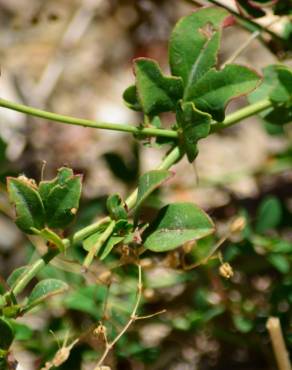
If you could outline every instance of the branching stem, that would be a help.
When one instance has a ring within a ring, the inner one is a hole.
[[[138,319],[137,312],[138,309],[141,301],[142,295],[142,270],[141,265],[138,265],[138,275],[137,294],[137,298],[131,315],[130,318],[126,324],[120,332],[111,342],[107,343],[104,352],[101,357],[99,361],[95,370],[99,370],[102,365],[108,354],[114,346],[125,333],[134,322]]]
[[[229,127],[246,118],[268,109],[273,105],[267,98],[239,110],[227,116],[223,122],[214,122],[211,127],[211,133],[214,133],[223,129]],[[55,250],[50,250],[26,270],[13,289],[6,293],[5,297],[9,303],[9,298],[20,294],[27,285],[47,263],[60,253],[57,249]],[[82,121],[88,122],[87,120],[81,120],[70,117],[57,115],[57,114],[34,109],[30,107],[6,101],[7,100],[0,99],[0,106],[25,113],[65,123],[70,123],[83,125]],[[71,241],[68,239],[63,239],[66,249],[72,244],[79,242],[99,229],[100,225],[112,221],[108,216],[78,231],[72,236]],[[168,169],[180,159],[183,155],[183,153],[179,147],[174,147],[171,152],[167,155],[157,169]],[[127,198],[126,203],[129,209],[133,208],[136,202],[137,194],[137,189]],[[103,124],[101,128],[111,129],[107,124]],[[171,130],[173,137],[177,137],[177,132]],[[93,126],[97,123],[93,121],[88,121],[92,123],[91,127],[100,127],[98,126]],[[123,125],[114,124],[115,129]],[[126,127],[131,127],[135,130],[137,128],[130,126]],[[140,129],[138,133],[142,133]],[[164,132],[167,130],[159,130]],[[128,132],[133,132],[132,130]]]

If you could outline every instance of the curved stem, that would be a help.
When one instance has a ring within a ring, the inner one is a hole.
[[[109,123],[103,122],[97,122],[92,120],[77,118],[69,116],[62,115],[31,107],[26,105],[20,104],[3,99],[0,99],[0,107],[1,107],[17,111],[25,114],[58,122],[86,127],[96,128],[116,131],[127,132],[138,135],[154,136],[158,136],[172,138],[177,138],[177,132],[173,130],[160,129],[154,128],[141,128],[137,127],[127,124]]]
[[[259,102],[249,105],[227,116],[225,120],[222,122],[216,122],[211,125],[211,133],[213,133],[233,125],[244,119],[249,117],[266,110],[272,107],[272,102],[268,99],[263,99],[265,100],[260,100]]]
[[[255,103],[227,116],[223,123],[213,122],[211,129],[211,133],[213,133],[237,123],[243,119],[270,108],[272,104],[269,100],[265,99],[256,103]],[[23,275],[19,281],[12,290],[5,294],[5,298],[8,298],[14,295],[21,293],[26,286],[47,263],[60,253],[58,249],[52,251],[48,251],[45,255],[35,262]],[[99,228],[101,224],[111,221],[110,217],[104,217],[104,218],[76,232],[71,239],[73,244],[79,242],[91,234]],[[164,159],[157,169],[168,169],[181,158],[183,154],[179,147],[176,146]],[[133,193],[127,198],[126,203],[129,209],[133,208],[136,202],[137,194],[137,189],[135,189]],[[62,239],[67,249],[71,244],[68,239]],[[16,110],[14,103],[10,103],[11,109]],[[0,107],[3,102],[0,98]],[[54,112],[49,115],[55,116]],[[26,107],[28,110],[30,107]]]
[[[15,296],[22,292],[23,290],[31,280],[35,277],[37,273],[49,263],[54,257],[60,253],[61,252],[57,249],[53,249],[55,250],[49,250],[43,257],[39,259],[35,262],[26,270],[12,289],[4,295],[4,297],[8,303],[9,300],[11,296],[15,295]]]

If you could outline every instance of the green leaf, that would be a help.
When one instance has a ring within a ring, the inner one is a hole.
[[[34,333],[32,329],[28,326],[24,324],[20,323],[16,321],[12,321],[11,323],[15,332],[15,340],[20,341],[26,341],[32,338]]]
[[[112,235],[107,241],[104,246],[103,252],[101,253],[100,260],[103,260],[109,255],[113,248],[125,238],[124,236],[118,236]]]
[[[235,315],[237,316],[233,316],[233,322],[236,329],[242,333],[246,333],[250,332],[253,328],[253,322],[247,318],[240,315]]]
[[[42,201],[34,185],[27,180],[20,178],[16,178],[8,177],[7,182],[8,190],[10,201],[14,204],[16,212],[16,223],[19,228],[23,231],[29,234],[32,234],[31,228],[41,229],[44,227],[45,217],[44,209]]]
[[[288,259],[284,256],[280,254],[270,254],[267,258],[268,260],[279,272],[283,274],[287,274],[290,270],[290,265]]]
[[[0,334],[1,332],[0,339],[0,350],[8,350],[12,343],[14,339],[15,334],[13,329],[12,326],[8,320],[3,317],[0,317]]]
[[[50,191],[57,185],[64,185],[66,181],[72,177],[73,177],[73,170],[67,167],[63,167],[58,170],[58,172],[57,176],[53,179],[49,181],[41,181],[39,184],[39,193],[42,199],[45,209],[47,205],[47,201]]]
[[[114,234],[108,238],[108,240],[96,250],[96,254],[97,256],[102,249],[102,252],[100,258],[101,260],[105,259],[114,247],[116,245],[122,241],[125,237],[126,236],[121,236],[117,234],[123,230],[127,231],[128,233],[129,229],[133,226],[124,220],[121,220],[117,222],[117,223],[114,230]],[[103,225],[100,229],[90,236],[83,241],[83,247],[86,251],[90,251],[96,244],[104,231],[108,225],[108,223]]]
[[[192,240],[196,240],[204,237],[214,232],[214,225],[211,219],[205,212],[195,205],[191,203],[174,203],[162,208],[153,224],[145,232],[144,244],[145,248],[149,249],[156,252],[162,252],[172,250],[185,243]]]
[[[273,229],[277,227],[281,221],[282,217],[282,207],[280,202],[277,198],[270,196],[264,199],[260,205],[257,214],[256,232],[259,233],[263,233],[269,229]]]
[[[144,174],[139,178],[138,187],[137,202],[136,200],[135,210],[138,210],[149,195],[156,189],[160,186],[167,180],[173,176],[173,172],[166,170],[152,170]]]
[[[264,76],[262,84],[251,94],[250,94],[248,99],[251,103],[255,103],[260,100],[270,98],[274,102],[274,106],[259,114],[263,121],[269,124],[276,125],[283,125],[292,122],[292,110],[290,106],[292,97],[291,74],[292,76],[291,68],[279,64],[274,65],[270,65],[264,68],[263,71]]]
[[[257,73],[243,66],[229,64],[222,70],[218,71],[214,69],[209,70],[196,84],[192,85],[188,91],[188,95],[184,97],[184,100],[193,101],[198,109],[204,112],[211,114],[214,119],[220,122],[224,120],[225,116],[225,108],[230,100],[249,93],[256,88],[260,80]]]
[[[282,65],[278,66],[275,71],[277,75],[278,84],[273,88],[269,96],[270,98],[274,103],[279,104],[284,103],[288,108],[291,107],[292,103],[292,69],[286,66]]]
[[[69,287],[66,283],[60,280],[54,279],[45,279],[36,284],[28,298],[27,307],[25,310],[32,308],[32,307],[41,303],[45,300],[52,296],[65,292]]]
[[[84,240],[83,241],[83,246],[84,250],[88,251],[92,250],[91,249],[96,243],[102,234],[106,227],[103,227],[101,228]],[[98,250],[95,252],[97,253],[100,251]],[[109,224],[105,224],[106,226]]]
[[[181,141],[181,146],[186,152],[189,162],[193,162],[196,157],[198,153],[197,144],[198,140],[202,138],[207,137],[210,131],[211,123],[211,116],[207,113],[202,112],[197,109],[193,103],[189,102],[181,102],[177,110],[177,122],[180,128],[179,132]]]
[[[7,280],[7,284],[8,284],[10,288],[12,288],[14,287],[16,283],[23,274],[27,271],[28,267],[29,266],[21,266],[13,271],[10,275]]]
[[[47,221],[47,225],[52,228],[63,228],[72,222],[79,206],[79,202],[81,194],[82,178],[80,175],[75,175],[64,182],[64,184],[56,185],[50,192],[47,199],[46,215]]]
[[[137,111],[142,111],[143,109],[140,103],[139,102],[137,94],[137,89],[135,85],[131,85],[124,91],[123,95],[123,99],[126,105],[131,109]]]
[[[144,113],[151,116],[154,116],[162,112],[175,111],[177,101],[183,96],[183,87],[181,78],[177,77],[165,77],[162,73],[160,68],[157,62],[153,60],[145,58],[139,58],[134,61],[135,65],[136,83],[138,94],[138,99],[142,106]]]
[[[171,35],[169,50],[169,58],[171,70],[173,75],[182,77],[186,90],[202,77],[209,69],[216,65],[221,33],[220,29],[224,20],[229,14],[223,9],[210,7],[201,9],[192,14],[181,19],[176,25]]]
[[[40,236],[47,241],[48,241],[52,243],[62,252],[65,250],[65,246],[61,238],[56,233],[51,230],[47,228],[41,229],[43,230],[32,229],[35,233],[36,234]]]
[[[127,219],[128,215],[126,209],[126,205],[122,199],[119,194],[113,194],[107,198],[106,205],[108,211],[112,219],[117,220],[123,219]]]

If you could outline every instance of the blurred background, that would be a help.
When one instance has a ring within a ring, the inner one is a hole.
[[[253,117],[219,134],[213,135],[199,144],[200,153],[193,166],[184,161],[175,167],[176,176],[150,201],[145,210],[146,217],[152,217],[158,205],[175,201],[191,201],[201,206],[215,219],[219,237],[225,233],[231,219],[240,215],[245,217],[248,225],[242,234],[224,244],[224,260],[229,261],[236,274],[228,281],[218,274],[218,260],[187,273],[180,269],[177,253],[158,257],[149,256],[149,265],[144,272],[145,278],[143,313],[148,314],[167,308],[167,313],[153,319],[139,321],[119,343],[114,353],[109,356],[108,362],[112,369],[159,370],[183,370],[240,369],[244,370],[275,369],[274,361],[265,327],[266,318],[273,313],[281,317],[288,345],[292,349],[291,323],[292,277],[290,271],[292,247],[292,173],[291,126],[272,125]],[[144,56],[156,59],[167,73],[167,40],[176,20],[209,1],[159,0],[0,0],[1,97],[62,114],[108,122],[139,124],[142,117],[131,111],[123,104],[122,93],[134,80],[131,61],[136,57]],[[80,213],[72,228],[77,230],[105,212],[105,199],[111,193],[118,192],[124,197],[134,188],[140,174],[155,167],[167,149],[142,145],[129,135],[50,122],[0,108],[0,274],[5,280],[12,270],[33,260],[36,254],[29,240],[19,231],[11,220],[12,211],[5,190],[5,176],[21,174],[40,180],[43,167],[45,180],[54,177],[57,169],[64,165],[71,166],[75,172],[84,174],[83,196]],[[57,276],[69,282],[71,288],[64,298],[52,300],[45,309],[38,310],[20,319],[16,325],[18,341],[12,350],[21,370],[39,369],[58,349],[57,337],[61,344],[67,336],[81,339],[62,369],[92,369],[102,345],[92,331],[102,316],[106,285],[96,281],[99,274],[109,270],[116,257],[103,266],[96,263],[92,272],[83,277],[75,264],[84,254],[81,247],[42,272],[39,277]],[[129,266],[114,272],[114,281],[110,290],[110,312],[109,329],[114,333],[127,318],[135,295],[136,271]],[[235,61],[250,65],[258,71],[282,58],[285,63],[292,66],[291,56],[267,40],[254,39]],[[239,25],[225,29],[219,63],[224,63],[252,34]],[[279,17],[269,14],[260,20],[261,24],[271,24],[274,31],[282,34],[289,23],[289,16]],[[215,239],[211,239],[196,248],[192,258],[200,260],[207,253]],[[228,110],[232,111],[246,105],[246,98],[230,103]],[[234,1],[221,1],[236,10]],[[164,116],[165,124],[170,124],[174,117]],[[40,253],[44,247],[35,241]]]

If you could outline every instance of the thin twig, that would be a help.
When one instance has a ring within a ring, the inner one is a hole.
[[[269,332],[270,337],[272,342],[274,353],[277,361],[278,367],[279,370],[291,370],[291,365],[288,352],[286,348],[280,323],[279,318],[275,317],[270,317],[267,322],[266,326]]]
[[[235,51],[228,59],[228,60],[221,65],[220,69],[222,69],[227,65],[233,63],[236,58],[250,45],[252,41],[262,34],[264,32],[263,28],[262,30],[258,30],[252,33],[244,43],[237,49]],[[266,29],[278,21],[278,19],[274,19],[273,21],[269,23],[266,27]]]
[[[205,258],[197,262],[190,265],[185,265],[183,260],[183,269],[187,271],[188,270],[190,270],[200,266],[201,265],[206,264],[212,257],[215,253],[223,244],[230,236],[230,233],[228,233],[228,234],[224,236],[216,243],[212,249]]]
[[[137,311],[139,307],[141,301],[142,295],[142,269],[140,264],[138,264],[138,275],[137,294],[137,298],[131,315],[129,320],[117,336],[110,342],[106,345],[104,352],[99,361],[95,370],[99,370],[99,369],[102,365],[108,354],[114,346],[125,333],[129,328],[137,319]]]

